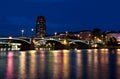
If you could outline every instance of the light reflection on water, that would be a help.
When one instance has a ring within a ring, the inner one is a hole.
[[[13,69],[13,52],[9,52],[7,56],[7,61],[6,74],[6,79],[13,79],[14,74],[12,73],[14,72]]]
[[[120,77],[120,49],[84,49],[82,50],[62,50],[44,51],[34,51],[36,50],[28,51],[14,51],[4,52],[0,52],[0,79],[119,79]]]
[[[25,52],[20,52],[19,61],[19,67],[18,71],[19,69],[18,73],[21,73],[17,76],[19,76],[18,79],[25,79],[26,77],[26,57]],[[21,77],[21,75],[22,75],[22,76]]]

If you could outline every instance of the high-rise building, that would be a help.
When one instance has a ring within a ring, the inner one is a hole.
[[[36,37],[41,37],[41,38],[46,36],[46,22],[44,16],[38,16],[36,23]]]

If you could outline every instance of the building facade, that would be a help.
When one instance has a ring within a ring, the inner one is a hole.
[[[110,32],[112,33],[107,33],[106,36],[107,36],[107,40],[112,37],[115,37],[118,43],[120,44],[120,33],[115,32],[117,33],[113,32],[114,33]]]
[[[42,38],[46,36],[46,22],[44,16],[38,16],[36,23],[36,37],[38,37]]]
[[[92,39],[92,35],[91,31],[82,31],[80,32],[78,37],[82,40],[90,41]]]

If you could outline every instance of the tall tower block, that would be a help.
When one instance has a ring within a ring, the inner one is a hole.
[[[46,36],[46,22],[44,16],[39,16],[37,17],[36,26],[36,37],[40,37],[41,38]]]

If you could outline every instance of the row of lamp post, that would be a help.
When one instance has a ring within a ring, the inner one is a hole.
[[[22,38],[24,35],[25,30],[23,29],[21,30]],[[32,27],[31,31],[34,32],[34,29]]]
[[[69,36],[68,35],[68,31],[65,31],[65,37]],[[55,32],[54,33],[55,38],[57,38],[57,34],[59,33]]]

